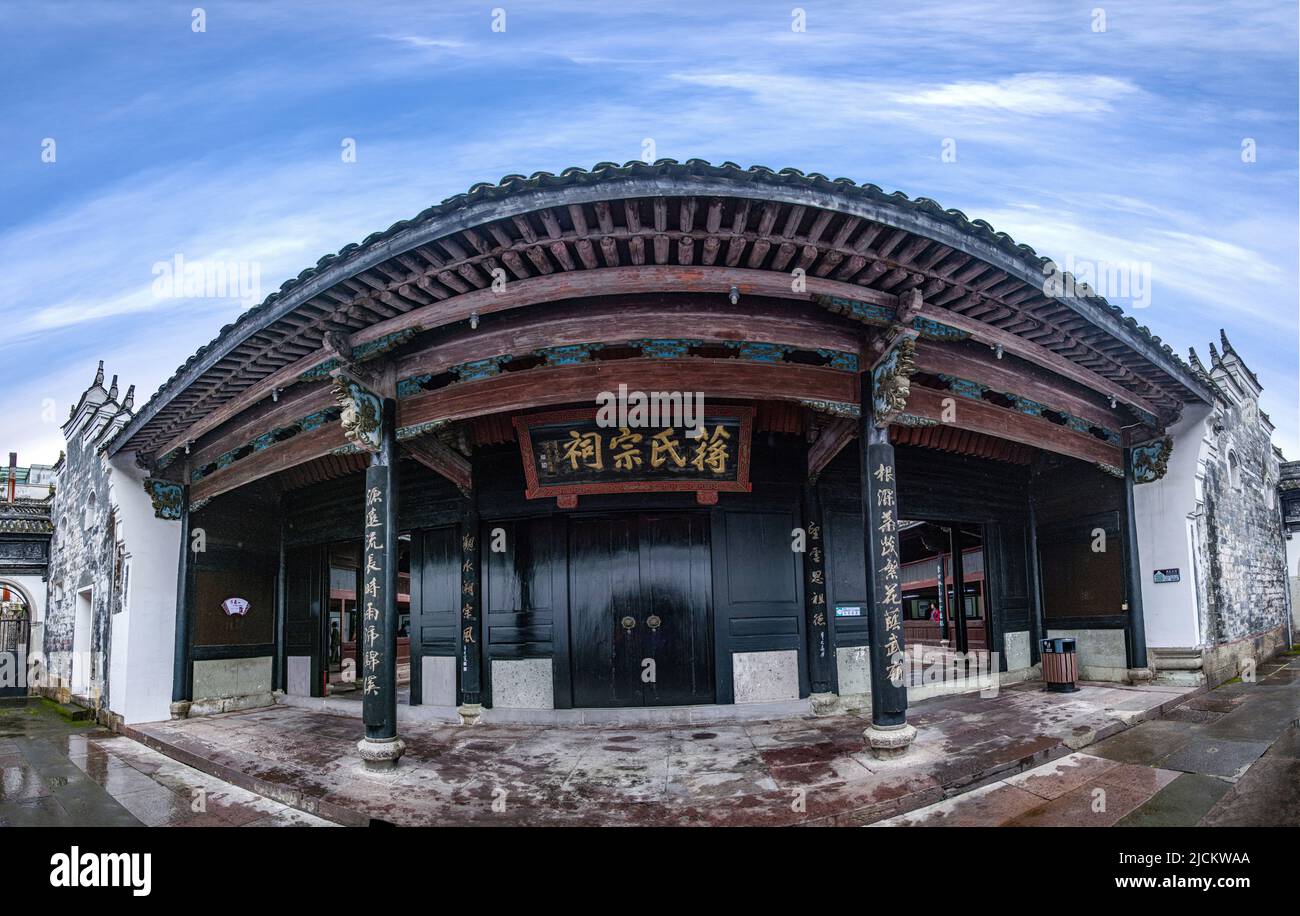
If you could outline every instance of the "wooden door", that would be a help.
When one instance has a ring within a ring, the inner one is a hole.
[[[712,649],[710,635],[711,603],[711,569],[707,516],[699,514],[642,515],[639,525],[639,551],[641,578],[641,610],[637,627],[641,640],[639,670],[643,685],[644,705],[684,705],[714,702],[714,686],[711,665]],[[648,670],[647,660],[653,663],[653,678]]]
[[[670,705],[711,702],[714,698],[710,658],[710,567],[706,517],[697,513],[612,516],[570,519],[569,531],[570,660],[575,707]]]
[[[410,705],[421,705],[424,697],[423,657],[455,656],[461,639],[461,544],[459,527],[455,524],[413,532],[411,538],[411,586],[409,638],[410,642]]]

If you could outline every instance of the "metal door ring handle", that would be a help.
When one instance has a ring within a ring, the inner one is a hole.
[[[661,618],[656,615],[651,615],[646,620],[647,625],[653,630],[658,628],[662,622]]]
[[[636,625],[636,620],[630,616],[625,616],[622,620],[622,626],[627,630],[633,629]]]

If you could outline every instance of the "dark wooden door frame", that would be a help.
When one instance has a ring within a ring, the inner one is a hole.
[[[641,520],[646,516],[655,515],[690,516],[702,520],[702,529],[709,540],[707,547],[711,568],[716,561],[713,543],[715,532],[711,512],[706,509],[683,507],[657,507],[644,505],[624,510],[610,509],[565,512],[558,515],[564,548],[565,576],[566,587],[564,615],[556,614],[557,628],[553,644],[553,669],[556,680],[556,708],[573,708],[573,679],[578,674],[572,663],[573,649],[571,642],[573,604],[571,578],[575,572],[570,521],[631,516],[637,519],[638,575],[641,581],[640,602],[645,603],[646,573],[644,567],[646,546],[644,542]],[[712,570],[708,577],[709,593],[706,610],[709,644],[704,654],[714,658],[712,676],[714,687],[712,699],[694,705],[720,702],[717,687],[716,657],[718,638],[716,627],[715,575]],[[560,706],[560,691],[562,671],[565,679],[567,706]],[[560,616],[564,617],[562,643],[558,623]],[[564,657],[560,664],[561,652]]]

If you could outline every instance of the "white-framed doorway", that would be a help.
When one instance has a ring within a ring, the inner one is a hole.
[[[93,614],[93,587],[87,587],[76,592],[72,657],[71,682],[71,691],[74,695],[88,696],[91,689],[91,657]]]

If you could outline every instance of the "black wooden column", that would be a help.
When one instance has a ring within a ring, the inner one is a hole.
[[[941,639],[948,640],[950,631],[950,611],[947,593],[947,566],[943,555],[941,552],[937,559],[938,582],[938,604],[940,612],[941,632]]]
[[[865,734],[875,754],[889,757],[904,753],[916,730],[906,724],[907,682],[901,596],[901,583],[894,448],[889,440],[888,426],[877,426],[874,408],[876,395],[872,370],[861,374],[862,403],[859,435],[866,580],[872,602],[869,618],[871,668],[872,726]]]
[[[287,590],[287,574],[286,537],[287,522],[282,497],[279,502],[280,527],[278,552],[275,605],[273,627],[273,654],[272,689],[287,692],[286,673],[287,656],[285,638],[285,633]]]
[[[1029,578],[1030,624],[1031,628],[1030,649],[1030,665],[1037,664],[1040,660],[1041,645],[1040,640],[1046,637],[1045,623],[1043,613],[1041,574],[1037,537],[1037,521],[1036,514],[1038,475],[1038,464],[1036,460],[1031,472],[1030,489],[1028,502],[1027,563]]]
[[[953,583],[953,592],[952,611],[955,615],[954,620],[958,651],[964,653],[968,652],[968,636],[964,597],[964,559],[962,551],[962,532],[959,526],[955,525],[950,529],[950,546]]]
[[[399,548],[397,521],[398,491],[398,450],[395,425],[395,400],[383,398],[379,449],[365,474],[362,617],[358,645],[361,661],[363,712],[365,738],[357,745],[364,762],[373,767],[394,766],[406,747],[397,734],[396,685],[397,647],[397,595]]]
[[[806,536],[804,558],[806,627],[808,643],[808,669],[812,694],[825,696],[833,693],[834,655],[829,629],[828,608],[826,598],[825,543],[820,499],[816,483],[806,480],[803,486],[803,519]]]
[[[1132,668],[1143,669],[1148,667],[1146,638],[1142,597],[1142,580],[1133,492],[1135,477],[1132,449],[1127,447],[1123,451],[1124,468],[1122,509],[1123,521],[1125,570],[1128,598],[1127,624]]]
[[[476,490],[470,489],[462,516],[461,533],[460,682],[462,715],[467,724],[473,724],[481,713],[482,691],[482,627],[480,581],[480,567],[481,551]]]
[[[193,558],[191,547],[189,485],[182,485],[180,501],[180,539],[177,581],[176,622],[174,644],[173,683],[171,714],[174,719],[187,717],[192,697],[192,669],[190,587]]]

